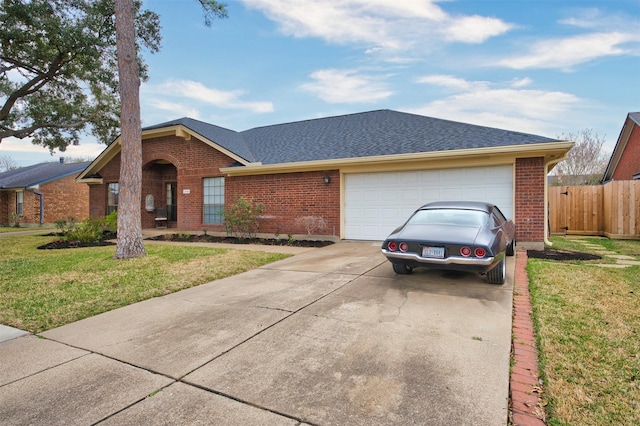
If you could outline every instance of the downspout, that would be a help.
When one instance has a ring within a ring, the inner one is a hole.
[[[44,225],[44,194],[40,192],[26,188],[24,190],[32,193],[38,196],[40,200],[39,207],[40,205],[40,225]]]
[[[544,244],[549,246],[553,246],[553,243],[549,241],[548,236],[549,238],[549,227],[548,194],[548,175],[550,171],[549,168],[551,161],[545,163],[544,170]]]

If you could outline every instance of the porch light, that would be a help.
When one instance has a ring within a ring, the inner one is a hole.
[[[331,180],[330,176],[324,176],[323,180],[325,184],[329,184],[331,181]]]

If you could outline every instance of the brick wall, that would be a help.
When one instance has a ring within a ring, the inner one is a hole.
[[[285,234],[305,234],[307,231],[297,219],[306,216],[313,216],[322,217],[328,226],[323,235],[340,235],[340,176],[338,170],[327,171],[238,177],[227,178],[225,182],[225,204],[230,205],[237,197],[242,196],[255,202],[264,204],[263,218],[260,222],[260,232]],[[330,177],[330,184],[324,184],[324,176]]]
[[[44,222],[49,224],[61,219],[65,219],[71,216],[80,221],[89,217],[89,190],[87,185],[75,182],[75,175],[62,178],[42,185],[39,192],[44,193],[44,202],[45,206],[44,213]]]
[[[613,175],[613,180],[632,180],[635,173],[640,173],[640,126],[634,125],[633,129],[630,136],[624,151]]]
[[[236,161],[197,139],[187,140],[172,136],[143,141],[143,186],[141,206],[143,228],[155,228],[155,213],[145,210],[145,195],[153,194],[156,207],[163,207],[166,203],[166,183],[176,182],[177,208],[177,222],[170,222],[168,227],[196,231],[202,230],[224,231],[224,225],[203,225],[203,178],[224,176],[219,169],[231,166]],[[264,213],[260,225],[260,232],[286,234],[290,233],[297,234],[307,232],[304,228],[295,222],[297,218],[305,216],[321,216],[327,223],[326,235],[340,235],[340,176],[337,170],[324,172],[298,173],[240,177],[225,177],[225,204],[229,207],[239,195],[264,205]],[[120,155],[118,154],[99,172],[103,178],[103,185],[90,185],[91,217],[100,217],[106,215],[107,184],[118,181],[120,169]],[[331,177],[331,183],[324,184],[324,176]]]
[[[544,200],[544,181],[545,177],[544,168],[544,158],[540,157],[534,158],[520,158],[516,159],[515,179],[515,208],[516,242],[522,247],[527,246],[541,248],[544,243],[544,211],[545,207]]]
[[[10,215],[9,206],[9,195],[14,193],[7,191],[0,191],[0,224],[9,224],[9,213]]]

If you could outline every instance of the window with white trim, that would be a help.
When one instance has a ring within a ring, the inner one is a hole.
[[[223,224],[224,200],[224,177],[215,177],[213,178],[205,178],[203,181],[203,192],[204,196],[203,205],[203,224]]]
[[[16,191],[16,215],[21,216],[23,215],[24,193],[22,191],[18,191],[17,193]]]

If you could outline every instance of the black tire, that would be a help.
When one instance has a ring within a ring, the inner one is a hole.
[[[506,263],[504,257],[494,268],[488,271],[486,275],[489,283],[494,284],[504,284],[505,280],[506,272]]]
[[[508,256],[514,256],[515,252],[515,238],[510,242],[511,243],[507,245],[505,254]]]
[[[393,263],[393,269],[396,274],[403,274],[401,275],[407,274],[411,274],[413,270],[410,266],[402,264],[399,264]]]

